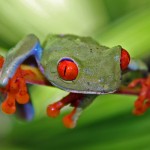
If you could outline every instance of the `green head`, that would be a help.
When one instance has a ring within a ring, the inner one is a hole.
[[[48,80],[57,87],[71,92],[82,93],[96,94],[105,93],[111,93],[115,91],[119,88],[121,80],[121,70],[120,66],[121,48],[120,46],[116,46],[112,48],[105,47],[99,44],[90,37],[82,37],[71,35],[49,35],[44,45],[44,49],[41,61],[44,71],[44,73]]]

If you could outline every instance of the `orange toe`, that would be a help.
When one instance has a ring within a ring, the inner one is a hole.
[[[7,114],[11,114],[15,113],[16,109],[15,102],[12,98],[10,103],[8,100],[5,100],[1,105],[2,111]]]
[[[60,107],[54,103],[54,104],[49,105],[47,108],[47,114],[49,117],[53,117],[53,118],[57,117],[60,113],[60,108],[62,107]]]
[[[74,128],[76,125],[74,121],[73,119],[72,121],[72,117],[69,113],[69,115],[67,115],[63,118],[63,122],[65,126],[65,127],[70,128]]]
[[[16,101],[20,104],[25,104],[29,102],[29,96],[27,92],[20,92],[18,93],[17,93],[16,97]],[[22,95],[22,93],[23,93],[23,94]]]

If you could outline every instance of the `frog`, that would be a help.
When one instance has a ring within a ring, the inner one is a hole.
[[[143,105],[145,99],[147,99],[150,83],[148,73],[148,68],[146,64],[133,59],[131,60],[128,52],[119,45],[111,48],[101,45],[97,41],[90,37],[79,36],[70,34],[49,34],[42,46],[39,39],[35,34],[29,34],[12,48],[8,52],[5,58],[1,57],[0,60],[0,69],[1,67],[0,76],[0,91],[6,93],[5,100],[1,103],[2,111],[8,114],[14,114],[16,111],[16,105],[24,104],[25,107],[30,104],[30,98],[26,84],[27,83],[40,84],[53,86],[70,93],[67,96],[56,102],[47,106],[46,112],[49,117],[55,118],[60,114],[60,110],[65,106],[70,104],[73,108],[72,112],[64,117],[63,120],[64,125],[69,128],[74,128],[80,115],[82,114],[83,110],[93,102],[98,95],[105,94],[118,93],[123,89],[117,90],[121,87],[122,81],[122,76],[129,71],[139,71],[146,74],[146,78],[138,79],[135,80],[130,83],[129,88],[134,88],[136,85],[141,84],[142,88],[141,88],[139,97],[136,102],[136,107],[135,114],[142,114],[149,106],[150,101]],[[31,57],[34,57],[35,63],[36,61],[38,72],[33,71],[32,67],[28,67],[28,69],[23,69],[23,63]],[[142,96],[145,90],[147,91],[144,98]],[[135,91],[128,93],[136,93]]]

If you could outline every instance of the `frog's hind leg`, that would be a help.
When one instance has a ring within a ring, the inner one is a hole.
[[[38,63],[40,62],[41,57],[42,53],[42,49],[40,45],[40,43],[38,39],[35,35],[31,34],[27,36],[22,40],[13,48],[7,53],[2,69],[0,75],[0,84],[3,88],[4,87],[8,84],[9,79],[13,77],[17,69],[20,65],[24,61],[29,57],[33,55]]]
[[[26,81],[24,77],[24,72],[21,68],[20,66],[22,62],[32,55],[34,56],[37,62],[39,62],[41,57],[42,50],[38,39],[35,35],[31,34],[27,36],[22,40],[11,50],[10,50],[6,56],[5,61],[3,57],[0,57],[0,68],[2,68],[0,72],[0,84],[1,88],[0,88],[2,92],[6,93],[6,98],[1,105],[3,112],[7,113],[8,114],[13,114],[16,110],[16,105],[15,101],[16,101],[20,104],[25,104],[29,101],[29,97],[26,85]]]
[[[54,104],[49,105],[47,108],[47,113],[49,117],[57,117],[60,113],[60,109],[69,104],[74,107],[71,113],[67,115],[63,118],[63,122],[66,127],[69,128],[74,128],[76,125],[77,121],[83,110],[84,109],[89,105],[90,105],[96,96],[96,95],[83,94],[75,93],[70,93],[70,94],[66,96],[66,97],[59,101],[54,103]]]

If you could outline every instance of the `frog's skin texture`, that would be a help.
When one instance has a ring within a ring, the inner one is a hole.
[[[112,48],[105,47],[100,45],[91,38],[87,37],[88,38],[69,35],[60,36],[58,35],[49,35],[44,45],[44,47],[42,56],[41,60],[41,64],[44,69],[44,74],[50,82],[56,86],[57,87],[70,92],[82,93],[95,94],[108,93],[112,93],[118,89],[120,85],[121,81],[120,57],[121,53],[121,46],[116,46]],[[79,73],[76,79],[72,81],[68,82],[66,82],[59,77],[57,69],[58,62],[62,59],[67,59],[65,58],[69,58],[74,61],[77,65],[79,69]],[[111,64],[110,62],[111,59]]]
[[[26,85],[27,82],[41,84],[51,84],[59,88],[70,92],[70,94],[61,100],[55,103],[48,106],[47,111],[48,116],[52,117],[56,117],[60,113],[60,109],[66,105],[69,104],[74,107],[73,111],[68,115],[64,117],[63,121],[65,126],[71,128],[75,127],[77,120],[84,108],[91,104],[97,95],[98,94],[103,94],[114,93],[121,86],[122,70],[120,66],[120,62],[122,53],[122,46],[117,46],[110,48],[106,47],[99,44],[90,37],[81,37],[73,35],[49,35],[46,40],[42,47],[38,39],[34,34],[30,34],[22,40],[13,48],[6,54],[5,61],[1,56],[0,61],[1,68],[2,66],[0,77],[1,92],[3,92],[7,95],[5,99],[2,104],[2,109],[4,113],[11,114],[16,111],[16,102],[20,104],[25,104],[29,102],[29,96]],[[38,66],[40,72],[36,72],[31,68],[27,69],[23,69],[20,65],[30,56],[34,56]],[[66,80],[66,71],[70,68],[65,67],[62,73],[65,77],[62,77],[59,72],[63,69],[58,67],[61,62],[64,66],[64,60],[72,64],[75,69],[73,76],[73,78],[69,76],[69,80]],[[137,65],[136,61],[132,61],[129,65],[128,70],[143,70],[147,73],[147,68],[144,64],[136,66]],[[137,84],[134,81],[131,87],[133,87]],[[128,65],[129,61],[128,55],[126,64]],[[33,108],[30,107],[31,112],[33,112]],[[147,87],[142,88],[147,90]],[[145,79],[144,83],[148,81]],[[149,80],[148,83],[150,84]]]

